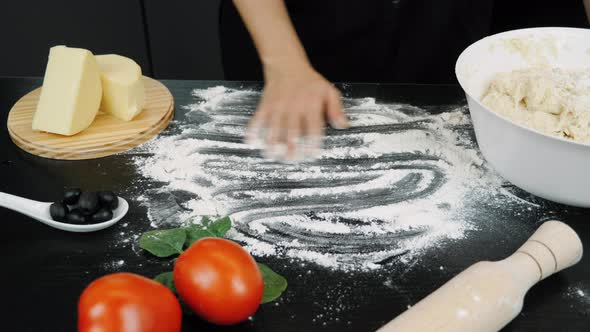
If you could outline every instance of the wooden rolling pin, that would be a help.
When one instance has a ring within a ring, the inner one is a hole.
[[[525,244],[509,257],[497,262],[478,262],[459,274],[428,296],[381,328],[377,332],[487,332],[498,331],[519,314],[522,308],[525,294],[537,282],[561,270],[576,264],[581,259],[583,250],[581,241],[575,231],[565,224],[557,221],[548,221],[541,225]]]

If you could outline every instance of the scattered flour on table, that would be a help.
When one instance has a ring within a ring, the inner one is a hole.
[[[571,308],[585,315],[590,315],[590,284],[587,282],[577,282],[568,287],[565,296],[569,300],[575,303],[570,305]]]
[[[106,270],[111,271],[120,271],[124,269],[125,269],[125,261],[120,259],[116,259],[116,260],[111,261],[103,264],[103,268]]]
[[[275,255],[339,270],[374,270],[391,261],[406,263],[423,254],[428,250],[465,237],[467,232],[478,228],[469,221],[478,213],[475,202],[490,200],[493,195],[503,194],[505,200],[514,200],[501,187],[502,180],[489,169],[478,152],[471,133],[472,127],[464,107],[451,105],[436,115],[418,107],[405,104],[379,104],[372,98],[344,99],[344,106],[352,127],[345,131],[329,130],[324,142],[324,149],[317,160],[296,164],[283,164],[263,159],[259,150],[242,143],[245,128],[260,96],[259,92],[216,87],[192,91],[197,102],[187,106],[186,119],[176,123],[178,130],[167,136],[161,136],[135,151],[134,162],[140,175],[155,186],[143,192],[137,200],[147,207],[148,216],[154,228],[170,228],[202,215],[231,216],[235,224],[228,236],[244,245],[255,256]],[[524,204],[529,210],[536,206]]]

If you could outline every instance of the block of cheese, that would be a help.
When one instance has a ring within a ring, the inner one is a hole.
[[[109,113],[122,120],[130,121],[141,112],[145,104],[145,94],[140,65],[129,58],[113,54],[106,55],[98,55],[95,57],[98,63],[101,73],[103,93],[101,108],[102,111]]]
[[[70,136],[78,133],[90,126],[99,109],[102,91],[99,68],[93,55],[90,51],[78,48],[71,48],[64,46],[56,46],[51,48],[39,100],[32,124],[32,129]]]

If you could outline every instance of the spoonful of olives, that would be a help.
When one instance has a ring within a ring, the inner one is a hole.
[[[116,196],[113,192],[109,191],[94,192],[77,189],[70,189],[64,192],[62,201],[52,203],[42,202],[32,200],[1,192],[0,193],[0,206],[19,212],[57,229],[73,232],[89,232],[101,230],[115,224],[125,216],[129,208],[128,202],[124,199]]]

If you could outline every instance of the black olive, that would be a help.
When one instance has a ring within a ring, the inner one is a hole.
[[[99,208],[98,196],[96,192],[83,192],[80,196],[77,206],[81,211],[85,215],[91,215],[95,213]]]
[[[73,224],[83,224],[87,223],[87,218],[80,209],[74,209],[68,213],[66,217],[66,221]]]
[[[56,221],[64,221],[69,211],[68,210],[68,206],[61,202],[56,202],[52,204],[51,204],[49,209],[52,219]]]
[[[62,202],[68,205],[73,205],[77,204],[78,201],[81,194],[81,190],[77,188],[72,188],[74,189],[69,189],[64,192]]]
[[[94,223],[99,223],[107,221],[112,219],[113,215],[112,211],[108,209],[102,208],[97,212],[90,217],[91,222]]]
[[[119,203],[118,198],[112,191],[100,191],[99,193],[98,191],[98,196],[100,204],[101,207],[113,210],[117,208]]]

